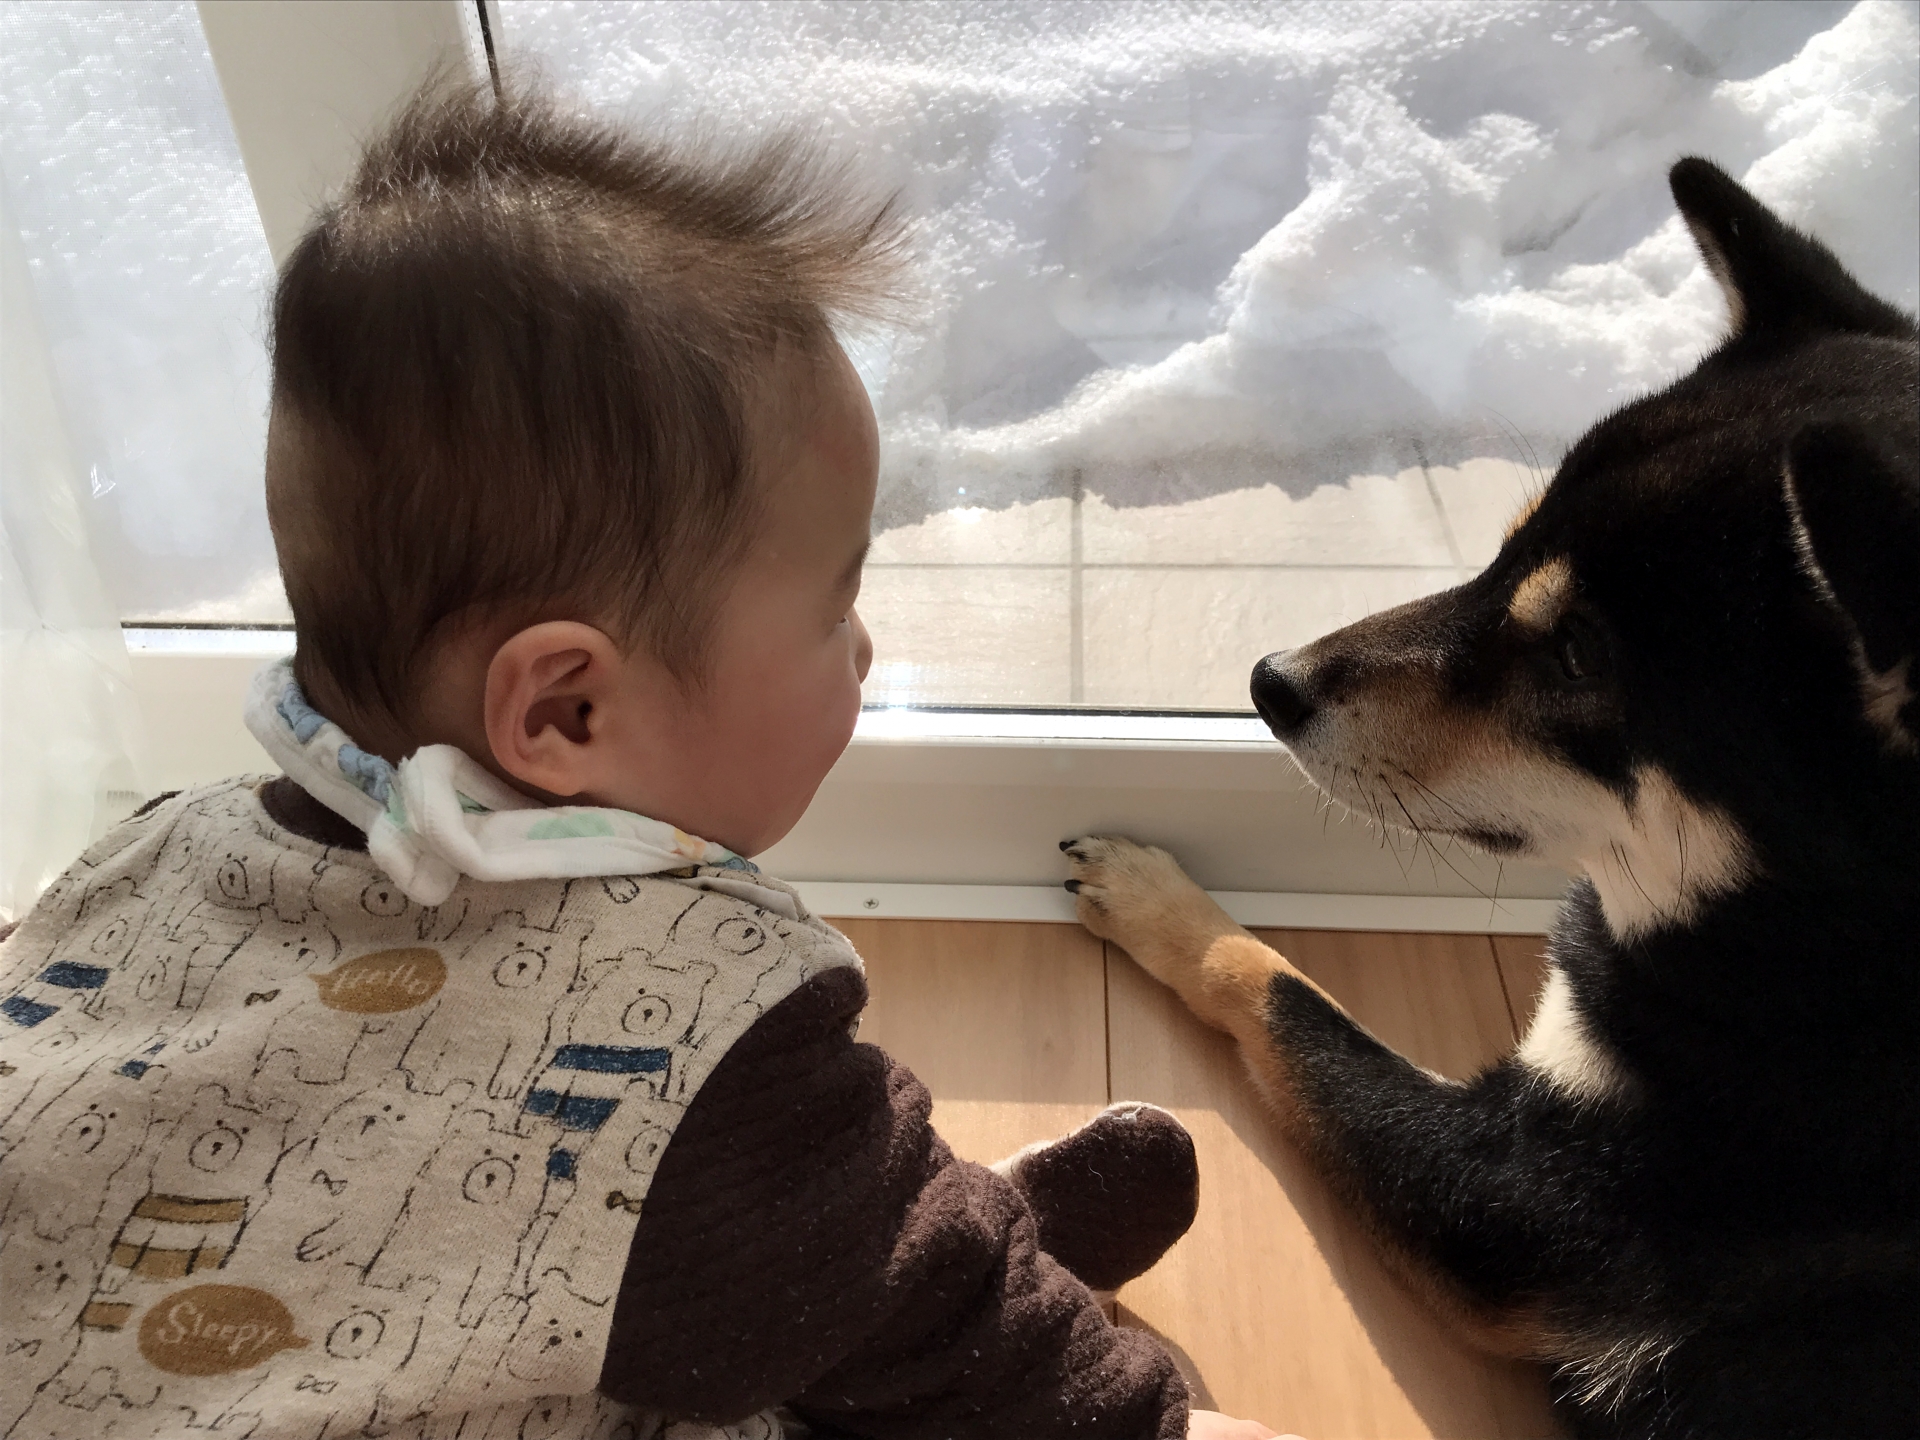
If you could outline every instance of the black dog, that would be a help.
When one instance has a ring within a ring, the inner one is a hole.
[[[1914,320],[1864,291],[1823,246],[1785,225],[1712,164],[1686,159],[1670,175],[1674,197],[1731,304],[1733,334],[1688,376],[1596,424],[1479,578],[1261,661],[1252,692],[1272,730],[1322,789],[1353,807],[1496,852],[1558,861],[1577,874],[1549,945],[1550,978],[1520,1050],[1465,1085],[1441,1080],[1388,1051],[1279,956],[1231,923],[1163,852],[1108,838],[1070,842],[1082,918],[1233,1036],[1282,1123],[1374,1232],[1398,1272],[1497,1350],[1546,1360],[1564,1413],[1582,1436],[1920,1436],[1920,353]]]

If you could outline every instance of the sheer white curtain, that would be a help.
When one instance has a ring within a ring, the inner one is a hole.
[[[16,919],[86,845],[140,803],[140,728],[120,619],[97,567],[88,522],[85,486],[62,415],[49,347],[37,311],[29,268],[10,205],[0,196],[0,576],[0,915]]]
[[[17,0],[0,6],[0,245],[4,245],[4,412],[0,422],[0,872],[0,911],[19,912],[90,840],[142,799],[139,728],[121,622],[279,622],[286,616],[265,519],[261,474],[268,369],[262,341],[272,264],[195,5],[188,0]]]

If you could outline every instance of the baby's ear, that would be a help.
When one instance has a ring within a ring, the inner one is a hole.
[[[1876,724],[1910,748],[1920,736],[1920,549],[1920,465],[1892,454],[1889,447],[1855,423],[1809,424],[1789,445],[1784,481],[1802,563],[1824,597],[1845,614],[1858,638],[1868,710]]]
[[[602,724],[595,712],[607,705],[621,664],[619,649],[604,632],[577,621],[542,622],[517,632],[500,645],[488,664],[482,708],[486,740],[496,763],[515,781],[561,799],[577,795],[591,784],[591,761],[586,749]]]
[[[1691,156],[1676,163],[1669,173],[1670,190],[1707,266],[1727,296],[1734,338],[1796,332],[1860,333],[1910,339],[1914,332],[1913,320],[1860,286],[1825,245],[1789,226],[1716,165]]]

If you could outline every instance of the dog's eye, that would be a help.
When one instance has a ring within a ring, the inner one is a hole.
[[[1579,685],[1599,678],[1604,671],[1605,661],[1603,644],[1592,626],[1576,616],[1568,616],[1555,632],[1553,653],[1562,677],[1568,684]]]
[[[1557,658],[1563,674],[1569,681],[1577,682],[1590,678],[1594,672],[1589,662],[1584,645],[1578,636],[1569,635],[1561,638],[1557,652]]]

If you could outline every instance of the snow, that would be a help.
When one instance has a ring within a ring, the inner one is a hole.
[[[1713,157],[1789,219],[1822,235],[1869,286],[1913,308],[1920,205],[1914,3],[1388,4],[1098,3],[741,4],[723,0],[583,4],[506,0],[502,27],[507,55],[537,54],[556,79],[594,103],[670,130],[701,118],[727,131],[796,123],[821,129],[919,216],[926,283],[921,323],[853,346],[883,421],[883,530],[959,507],[1002,509],[1080,490],[1121,506],[1156,506],[1269,483],[1299,497],[1352,478],[1493,455],[1551,455],[1602,412],[1682,371],[1721,335],[1726,311],[1666,197],[1664,170],[1684,153]]]
[[[924,285],[914,326],[850,338],[883,420],[885,476],[878,524],[903,565],[1069,555],[1068,528],[1084,523],[1089,564],[1111,533],[1125,558],[1173,545],[1188,563],[1338,563],[1375,550],[1442,579],[1481,557],[1520,472],[1482,457],[1543,462],[1603,410],[1681,371],[1720,333],[1723,307],[1671,213],[1663,171],[1686,152],[1713,156],[1898,303],[1914,307],[1920,217],[1916,3],[1656,0],[1645,3],[1258,3],[1254,0],[1071,3],[505,0],[500,39],[508,60],[531,57],[584,98],[649,124],[819,128],[918,217]],[[109,586],[125,615],[267,620],[283,616],[260,495],[267,253],[192,5],[168,3],[0,6],[6,214],[24,243]],[[938,635],[903,639],[911,663],[937,666]],[[925,573],[897,570],[900,605]]]

